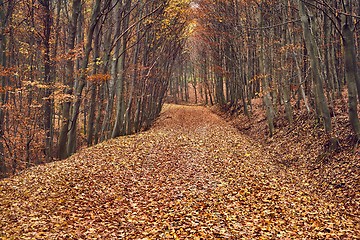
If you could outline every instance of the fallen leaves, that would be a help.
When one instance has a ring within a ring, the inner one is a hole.
[[[39,239],[227,239],[236,239],[349,238],[360,235],[358,216],[342,215],[342,209],[337,209],[320,197],[306,190],[307,186],[295,176],[274,164],[270,155],[226,123],[202,107],[187,107],[170,105],[152,130],[132,136],[123,137],[106,142],[85,150],[64,161],[53,163],[27,170],[18,176],[0,181],[0,237],[6,238]]]

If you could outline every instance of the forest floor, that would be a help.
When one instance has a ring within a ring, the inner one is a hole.
[[[66,160],[35,167],[0,182],[0,239],[25,239],[360,239],[360,230],[358,176],[352,178],[353,182],[337,183],[327,191],[346,191],[347,195],[337,201],[314,190],[319,183],[314,181],[314,174],[306,174],[306,167],[297,170],[295,162],[303,163],[301,149],[291,157],[292,151],[287,152],[270,148],[272,143],[261,142],[243,133],[205,107],[195,106],[166,105],[161,116],[152,129],[135,135],[117,138],[83,150]]]

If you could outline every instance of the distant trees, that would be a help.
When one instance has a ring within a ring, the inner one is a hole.
[[[38,0],[0,1],[0,74],[1,86],[0,129],[0,174],[4,176],[30,166],[57,158],[63,159],[76,152],[79,147],[94,144],[112,137],[134,133],[149,127],[160,112],[176,57],[182,51],[185,41],[184,35],[189,17],[188,12],[189,1],[181,0],[158,0],[154,1],[136,0],[98,0],[86,1],[82,0],[60,1]]]
[[[332,130],[332,117],[334,113],[333,106],[336,99],[347,85],[349,120],[355,136],[359,139],[358,105],[360,97],[359,86],[359,29],[358,23],[360,19],[359,12],[360,2],[343,0],[335,1],[321,0],[317,1],[307,0],[282,0],[268,1],[262,0],[250,1],[198,0],[192,5],[197,17],[194,21],[196,26],[191,38],[193,43],[189,45],[187,52],[196,53],[195,74],[200,85],[202,89],[207,91],[210,98],[212,93],[215,102],[229,109],[239,109],[239,105],[245,114],[251,115],[251,99],[261,97],[264,102],[270,137],[276,127],[277,119],[283,114],[291,125],[293,121],[293,108],[304,106],[307,112],[314,112],[319,122],[323,124],[326,132],[332,137],[336,137]],[[186,61],[180,61],[179,64],[187,65]]]

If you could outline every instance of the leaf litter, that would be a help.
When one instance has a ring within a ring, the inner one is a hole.
[[[239,132],[205,107],[166,105],[161,116],[152,129],[135,135],[122,137],[105,142],[84,150],[66,160],[35,167],[0,182],[0,237],[4,239],[202,239],[360,239],[360,217],[344,211],[308,189],[308,182],[303,181],[304,176],[300,176],[277,163],[276,159],[259,144]]]

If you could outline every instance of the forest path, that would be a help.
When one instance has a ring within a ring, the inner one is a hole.
[[[0,238],[71,239],[260,239],[300,239],[345,238],[354,239],[360,236],[359,216],[347,216],[342,213],[342,209],[336,209],[331,205],[306,190],[306,185],[293,173],[272,162],[273,157],[263,151],[262,147],[250,140],[205,107],[166,105],[162,115],[151,130],[136,135],[117,138],[82,151],[67,160],[48,164],[30,169],[17,176],[0,181]]]

